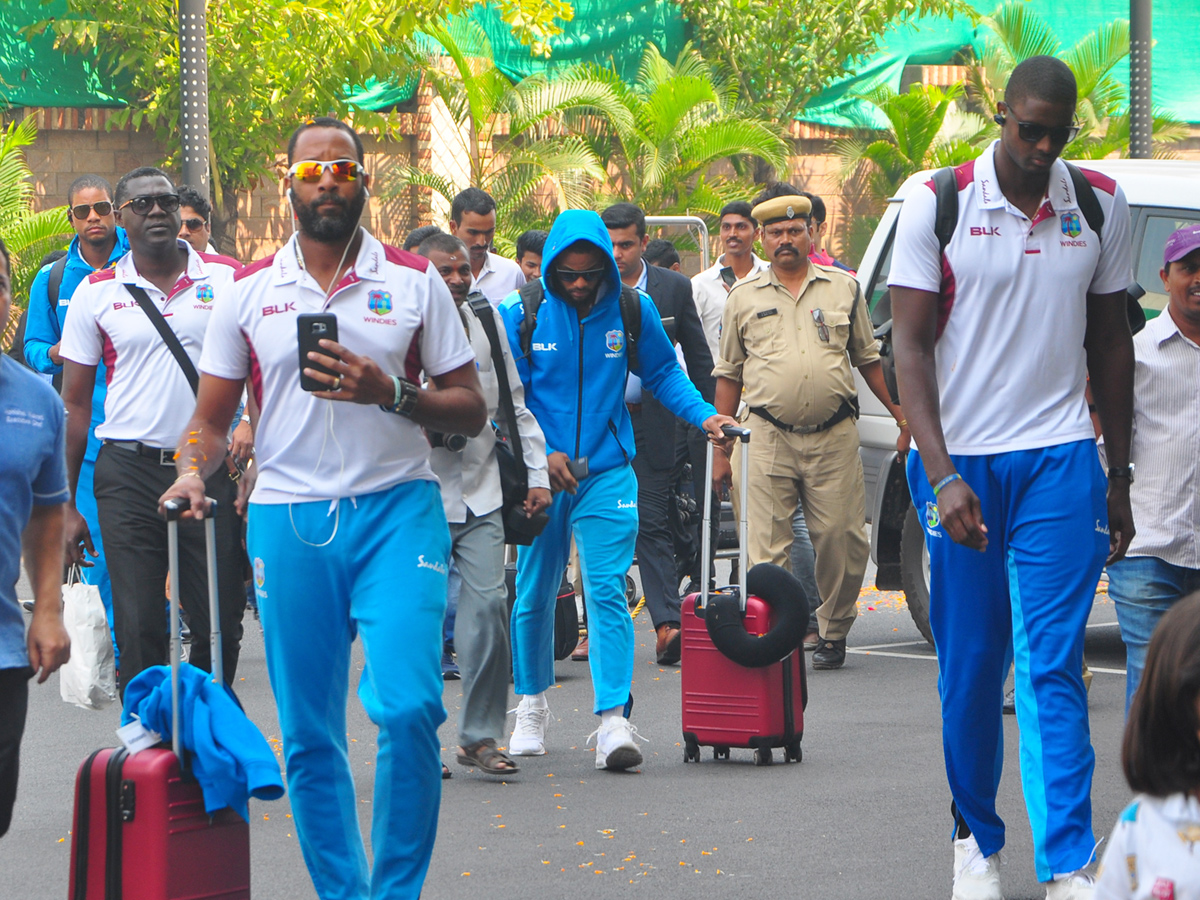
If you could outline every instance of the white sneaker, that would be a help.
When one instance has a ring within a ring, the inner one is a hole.
[[[509,742],[508,753],[514,756],[540,756],[546,753],[544,740],[546,729],[550,720],[550,713],[548,707],[533,707],[527,698],[521,700],[516,709],[508,711],[516,713],[516,726]]]
[[[624,716],[614,716],[589,736],[588,743],[596,737],[596,746],[595,765],[596,769],[623,770],[642,765],[643,757],[634,741],[635,737],[640,738],[635,727]]]
[[[1095,893],[1095,880],[1082,869],[1064,878],[1046,883],[1046,900],[1092,900]]]
[[[1003,900],[999,875],[999,855],[983,856],[974,836],[954,841],[955,861],[952,900]]]

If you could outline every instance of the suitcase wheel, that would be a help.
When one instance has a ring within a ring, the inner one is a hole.
[[[723,759],[728,760],[730,757],[730,747],[723,747],[713,746],[713,760]]]
[[[770,766],[773,762],[773,756],[770,748],[759,747],[755,749],[754,757],[756,766]]]
[[[700,745],[694,740],[689,738],[685,738],[684,753],[684,763],[695,761],[700,762]]]
[[[802,759],[802,750],[800,740],[796,739],[784,749],[785,761],[794,762],[800,762]]]

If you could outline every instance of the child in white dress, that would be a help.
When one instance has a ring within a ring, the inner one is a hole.
[[[1177,602],[1159,622],[1149,646],[1143,678],[1131,704],[1121,756],[1127,781],[1138,795],[1121,815],[1104,856],[1096,885],[1095,900],[1200,900],[1200,592]]]

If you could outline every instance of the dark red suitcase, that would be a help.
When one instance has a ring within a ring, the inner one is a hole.
[[[754,748],[757,765],[769,765],[773,760],[772,748],[783,748],[785,761],[800,761],[807,692],[806,669],[802,650],[793,653],[780,662],[758,668],[746,668],[726,657],[711,641],[703,615],[707,592],[687,596],[682,607],[681,680],[684,761],[700,761],[700,746],[713,746],[714,758],[729,758],[730,748]],[[743,624],[748,634],[766,634],[773,624],[771,606],[753,594],[746,599]],[[709,584],[711,491],[707,494],[702,525],[702,586]],[[747,562],[746,491],[740,491],[739,576],[744,584],[748,570]],[[741,432],[741,483],[745,486],[748,470],[746,447],[750,431]],[[706,483],[711,483],[712,445],[708,445]]]
[[[69,900],[247,900],[250,896],[249,825],[232,809],[223,809],[210,817],[205,811],[201,787],[182,770],[177,740],[173,749],[150,748],[130,756],[124,748],[95,750],[81,765],[76,781]],[[221,642],[216,592],[213,518],[206,518],[214,678],[221,678]],[[178,593],[177,520],[168,521],[168,535],[171,548],[171,595]],[[172,666],[177,674],[179,657],[178,602],[171,596]]]

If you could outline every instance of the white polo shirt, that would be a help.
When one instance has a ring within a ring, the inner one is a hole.
[[[957,168],[960,221],[942,257],[934,230],[936,200],[932,182],[916,189],[905,199],[897,224],[889,285],[940,293],[935,357],[943,431],[950,454],[981,455],[1052,446],[1095,437],[1084,397],[1087,374],[1084,340],[1087,322],[1086,294],[1124,291],[1132,281],[1129,208],[1125,196],[1113,179],[1084,169],[1104,213],[1102,240],[1090,229],[1077,204],[1070,176],[1061,159],[1052,164],[1047,195],[1032,221],[1001,194],[993,162],[998,140],[975,160]]]
[[[199,361],[204,334],[215,309],[230,302],[234,274],[242,268],[238,261],[222,256],[198,253],[184,241],[178,242],[188,253],[187,268],[167,295],[137,272],[131,252],[125,254],[113,268],[96,271],[80,284],[73,295],[64,321],[61,356],[81,365],[96,366],[102,359],[108,371],[104,422],[96,428],[97,438],[123,441],[138,441],[155,448],[175,448],[195,408],[195,397],[181,368],[154,326],[124,285],[139,285],[156,304],[194,364]]]
[[[719,349],[721,329],[726,301],[730,288],[722,281],[720,273],[725,264],[723,253],[715,263],[692,278],[693,296],[709,348],[714,361],[720,358]],[[768,262],[751,253],[752,267],[746,278],[752,277],[769,266]]]
[[[299,265],[295,235],[280,251],[245,268],[235,281],[232,302],[219,307],[207,332],[199,368],[204,373],[238,381],[250,375],[261,413],[255,437],[258,478],[252,502],[265,504],[334,499],[375,492],[410,480],[435,479],[429,464],[430,446],[421,428],[406,417],[382,411],[377,405],[319,399],[301,389],[296,318],[301,313],[333,312],[338,318],[339,342],[357,354],[371,357],[387,374],[397,374],[419,383],[423,371],[434,378],[475,360],[453,301],[441,277],[423,258],[383,244],[365,232],[356,262],[326,300],[323,288]]]
[[[471,290],[483,293],[493,305],[498,307],[507,295],[525,285],[526,279],[519,264],[489,251],[485,263],[478,276],[473,278]]]

